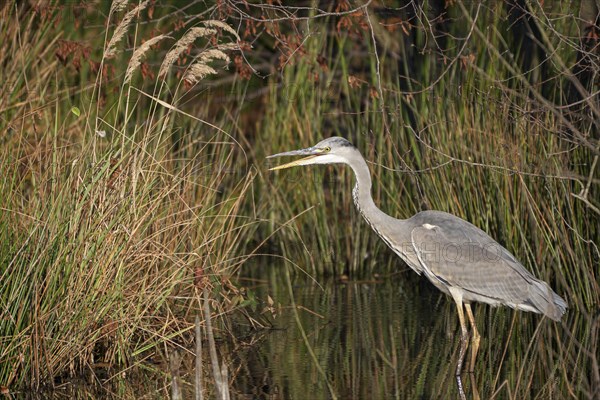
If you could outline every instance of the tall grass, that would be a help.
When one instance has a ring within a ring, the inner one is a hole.
[[[210,288],[218,312],[226,313],[240,306],[229,298],[240,295],[229,280],[244,259],[244,251],[256,228],[256,220],[240,212],[255,175],[245,164],[243,149],[224,129],[211,124],[204,106],[195,118],[178,108],[187,91],[168,66],[152,89],[140,75],[151,75],[151,65],[141,68],[142,58],[161,59],[160,49],[141,44],[143,39],[155,44],[149,29],[140,24],[147,2],[110,12],[103,52],[82,53],[79,67],[63,66],[50,51],[61,40],[61,7],[46,9],[49,15],[8,5],[3,8],[0,35],[3,56],[1,113],[0,200],[0,384],[4,389],[25,386],[38,387],[85,372],[109,371],[109,376],[136,366],[159,348],[193,327],[193,317],[200,312],[200,290]],[[183,78],[191,88],[207,74],[200,70],[202,65],[217,74],[216,59],[229,61],[223,50],[235,49],[226,35],[216,38],[217,30],[211,28],[212,37],[196,44],[198,50],[187,55],[195,62]],[[97,45],[103,36],[91,31],[87,37]],[[134,50],[127,50],[123,39],[133,40]],[[184,47],[188,50],[200,35],[196,35]],[[74,57],[66,49],[63,58]],[[210,26],[223,27],[224,23],[216,22]],[[229,174],[229,170],[241,171],[245,173]],[[218,44],[211,48],[210,38]],[[170,46],[177,41],[170,36]]]
[[[361,36],[339,34],[324,42],[325,28],[306,40],[307,56],[285,72],[282,91],[273,92],[262,136],[266,154],[309,146],[325,137],[340,135],[350,139],[370,162],[374,180],[373,196],[383,210],[402,219],[426,208],[449,211],[479,226],[511,250],[533,273],[550,282],[575,308],[588,309],[600,303],[600,291],[596,272],[599,258],[598,212],[576,197],[588,182],[595,154],[593,148],[573,143],[574,134],[564,127],[570,120],[561,113],[562,88],[568,87],[569,69],[548,70],[553,91],[542,83],[527,81],[527,71],[509,54],[508,18],[502,5],[485,8],[474,4],[470,10],[454,6],[455,20],[469,23],[450,24],[451,34],[445,38],[445,64],[436,51],[428,51],[432,38],[413,36],[413,48],[398,50],[395,46],[401,35],[377,31],[377,49],[368,30]],[[272,201],[272,219],[287,220],[306,209],[311,210],[294,221],[293,228],[281,233],[280,247],[286,254],[292,251],[318,273],[361,273],[383,262],[397,269],[400,263],[372,233],[353,209],[351,171],[341,166],[288,169],[268,176],[265,201]],[[550,30],[545,26],[550,43],[574,35],[578,27],[575,19],[566,18]],[[576,56],[575,48],[564,47],[554,56],[566,65]],[[312,61],[320,54],[329,62],[324,72]],[[590,138],[594,126],[582,124],[577,133]],[[597,183],[592,184],[591,198],[597,203]],[[562,16],[569,13],[557,5],[552,11]],[[373,53],[377,52],[381,63],[379,70]],[[298,243],[297,236],[304,238],[301,246],[288,243]],[[543,21],[541,10],[532,10]],[[459,53],[466,46],[471,53]],[[378,95],[381,85],[383,98]]]

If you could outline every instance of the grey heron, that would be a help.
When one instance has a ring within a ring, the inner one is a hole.
[[[493,306],[504,305],[517,309],[542,314],[558,322],[567,309],[567,303],[544,282],[535,277],[508,251],[481,229],[458,217],[442,211],[422,211],[407,219],[396,219],[386,214],[376,206],[371,194],[372,181],[367,163],[357,148],[344,138],[330,137],[308,148],[280,153],[266,157],[299,156],[305,157],[270,169],[278,170],[296,166],[319,164],[346,164],[351,167],[355,175],[356,183],[352,192],[355,205],[368,224],[399,257],[419,275],[424,274],[435,287],[451,297],[456,303],[461,331],[461,340],[456,375],[460,376],[464,358],[470,342],[464,312],[465,310],[472,330],[470,368],[473,372],[480,341],[470,302],[482,302]]]

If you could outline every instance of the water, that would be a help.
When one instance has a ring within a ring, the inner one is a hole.
[[[271,268],[263,282],[253,288],[259,299],[272,298],[275,303],[270,311],[266,310],[263,315],[276,328],[253,337],[254,344],[238,347],[231,360],[232,368],[237,371],[232,380],[232,393],[238,398],[287,399],[325,399],[334,397],[348,399],[415,399],[460,398],[454,374],[459,345],[459,329],[455,306],[451,299],[440,293],[425,280],[410,271],[365,281],[349,282],[322,281],[318,284],[306,276],[288,278],[282,266]],[[599,351],[592,332],[598,333],[598,318],[594,319],[571,309],[562,323],[555,323],[538,315],[478,304],[474,309],[482,340],[474,374],[464,374],[463,381],[467,398],[532,399],[596,398],[593,356]],[[288,287],[288,279],[292,286],[291,293]]]
[[[232,399],[460,399],[454,374],[459,346],[459,329],[455,306],[451,299],[439,292],[423,278],[406,269],[390,276],[374,276],[367,280],[342,282],[331,279],[317,281],[305,275],[290,274],[287,265],[262,264],[248,267],[253,279],[241,279],[239,283],[256,299],[255,310],[247,315],[252,319],[214,319],[219,355],[228,367],[230,393]],[[589,315],[571,307],[560,324],[534,314],[477,304],[474,309],[482,341],[474,373],[462,376],[467,399],[598,399],[600,386],[598,343],[600,328],[600,315]],[[58,391],[36,398],[124,398],[149,399],[168,398],[171,384],[167,363],[163,361],[163,366],[144,363],[121,378],[113,377],[94,389],[94,379],[80,385],[66,385],[64,394]],[[181,373],[184,399],[193,398],[193,338],[188,338]],[[214,380],[209,370],[206,342],[204,346],[205,383],[212,397]],[[166,360],[160,351],[154,356]]]

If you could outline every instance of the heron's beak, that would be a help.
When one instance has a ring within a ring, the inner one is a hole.
[[[272,158],[286,156],[299,156],[303,155],[308,156],[285,164],[268,169],[271,171],[284,169],[292,167],[312,164],[311,160],[317,157],[323,153],[323,150],[311,147],[304,149],[285,152],[272,155],[266,157],[267,159]]]

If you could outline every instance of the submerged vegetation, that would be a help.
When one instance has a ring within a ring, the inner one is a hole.
[[[560,371],[549,370],[545,378],[564,377],[582,369],[591,372],[559,388],[578,397],[593,397],[600,385],[597,342],[598,324],[600,243],[598,56],[599,27],[594,24],[598,13],[591,2],[542,4],[514,0],[486,5],[469,2],[387,5],[347,2],[263,6],[224,1],[211,6],[195,3],[178,8],[169,2],[114,2],[103,6],[59,2],[33,6],[10,1],[0,10],[0,131],[0,384],[3,390],[51,385],[89,371],[112,379],[135,369],[156,369],[146,359],[162,356],[191,337],[203,290],[207,288],[224,338],[232,331],[231,321],[241,315],[253,326],[260,326],[258,311],[273,308],[272,300],[258,299],[239,276],[262,277],[265,271],[249,259],[286,260],[299,275],[367,277],[406,270],[353,210],[351,170],[333,167],[266,173],[265,155],[311,145],[325,137],[339,135],[350,139],[372,163],[375,200],[388,214],[404,218],[426,208],[451,212],[486,230],[567,300],[576,317],[546,332],[561,350],[548,350],[546,356],[564,363]],[[584,326],[591,332],[584,340],[574,339]],[[403,273],[401,279],[418,281],[418,277]],[[510,370],[514,379],[524,379],[519,371]]]

